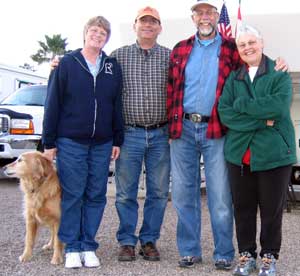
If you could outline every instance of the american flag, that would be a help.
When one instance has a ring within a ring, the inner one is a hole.
[[[218,29],[219,31],[223,36],[232,37],[232,33],[230,21],[228,14],[227,8],[226,7],[225,2],[224,2],[222,7],[218,24]]]

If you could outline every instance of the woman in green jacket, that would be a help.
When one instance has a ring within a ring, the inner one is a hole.
[[[260,240],[262,264],[258,276],[272,276],[276,274],[275,263],[278,258],[281,244],[282,215],[284,206],[287,187],[291,172],[291,165],[297,161],[296,156],[294,128],[290,116],[290,107],[292,96],[292,89],[291,80],[288,73],[274,70],[274,61],[263,54],[263,41],[259,32],[251,26],[243,25],[238,33],[236,40],[237,46],[240,56],[245,63],[240,69],[231,73],[225,84],[218,108],[222,123],[228,127],[224,149],[225,157],[228,163],[229,174],[233,200],[237,239],[240,256],[239,262],[234,271],[234,275],[249,275],[256,267],[256,219],[258,206],[260,210],[261,224]]]

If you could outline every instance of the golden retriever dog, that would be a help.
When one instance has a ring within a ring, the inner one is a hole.
[[[39,152],[28,152],[22,154],[16,161],[4,167],[4,171],[8,176],[20,178],[20,186],[24,194],[26,229],[25,246],[23,254],[18,258],[22,262],[28,261],[32,256],[32,252],[37,231],[40,225],[44,225],[49,227],[51,231],[51,237],[48,243],[42,247],[45,249],[54,248],[53,256],[51,262],[53,264],[59,264],[63,262],[63,257],[62,253],[63,247],[57,236],[61,213],[60,209],[61,195],[61,190],[58,178],[54,167],[51,162],[47,159]]]

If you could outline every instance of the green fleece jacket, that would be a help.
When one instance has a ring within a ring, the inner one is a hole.
[[[229,128],[226,136],[224,150],[226,160],[236,165],[241,165],[243,156],[248,147],[251,153],[250,165],[251,171],[261,171],[296,163],[295,135],[293,126],[290,115],[290,108],[292,97],[292,88],[291,79],[288,73],[274,70],[275,62],[264,55],[252,83],[249,76],[247,66],[243,65],[240,69],[231,73],[227,80],[220,98],[218,108],[220,118],[222,123]],[[274,126],[267,126],[266,120],[274,120]]]

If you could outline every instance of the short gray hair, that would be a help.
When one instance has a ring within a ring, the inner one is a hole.
[[[237,43],[241,35],[248,34],[253,35],[259,39],[262,39],[262,36],[259,30],[258,30],[254,27],[243,23],[243,24],[238,27],[237,32],[235,39],[236,43]]]
[[[107,38],[106,43],[109,39],[111,34],[111,28],[110,23],[105,17],[101,16],[96,16],[91,18],[90,18],[86,24],[85,23],[83,35],[84,35],[84,42],[85,40],[85,36],[89,28],[93,26],[97,26],[103,28],[107,33]]]

